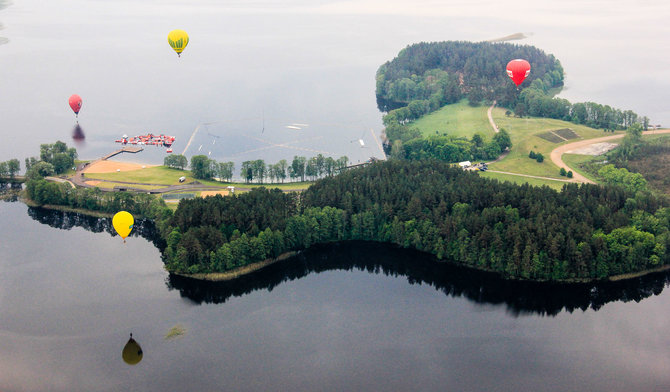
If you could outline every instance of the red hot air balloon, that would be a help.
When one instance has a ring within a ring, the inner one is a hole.
[[[529,74],[531,67],[527,60],[520,59],[516,59],[511,61],[507,64],[506,69],[508,76],[510,77],[517,87],[524,81]]]
[[[77,118],[82,105],[82,100],[80,96],[76,94],[74,94],[69,97],[69,104],[72,109],[77,116]]]

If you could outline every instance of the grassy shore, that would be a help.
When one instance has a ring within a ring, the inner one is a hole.
[[[296,255],[299,252],[293,251],[282,254],[274,259],[268,259],[260,262],[254,263],[222,273],[211,273],[189,274],[175,274],[177,275],[199,280],[212,281],[229,281],[251,273],[275,263],[289,258]]]

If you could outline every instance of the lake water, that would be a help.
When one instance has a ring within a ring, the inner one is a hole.
[[[376,69],[409,44],[422,41],[461,40],[480,41],[522,32],[529,37],[516,43],[535,45],[560,59],[566,71],[566,87],[561,95],[573,101],[591,100],[647,115],[654,124],[670,125],[670,43],[667,39],[670,28],[665,19],[670,12],[670,5],[663,0],[627,1],[538,1],[517,6],[488,0],[438,2],[430,0],[412,1],[229,1],[196,0],[186,3],[173,1],[23,0],[12,3],[2,0],[0,36],[8,42],[0,46],[0,136],[0,160],[39,155],[39,144],[63,140],[71,143],[75,118],[66,101],[73,92],[84,98],[79,122],[87,139],[77,147],[83,159],[94,159],[120,146],[112,142],[123,134],[162,133],[177,136],[174,152],[183,153],[190,137],[198,130],[185,155],[204,154],[218,160],[242,161],[262,158],[269,163],[299,155],[348,156],[352,162],[383,156],[375,140],[383,127],[376,105],[374,93]],[[166,43],[167,32],[177,27],[186,30],[192,39],[180,59]],[[165,150],[151,147],[140,154],[121,159],[161,164]],[[363,138],[366,149],[355,142]]]
[[[599,391],[666,390],[670,387],[670,336],[668,275],[662,274],[615,285],[547,287],[506,282],[435,262],[431,257],[395,248],[362,243],[347,243],[314,249],[234,283],[200,284],[165,273],[158,250],[150,240],[151,227],[140,223],[137,228],[150,237],[130,236],[125,244],[111,233],[109,220],[29,208],[19,202],[1,202],[0,207],[0,256],[0,389],[4,391],[113,391],[220,390],[253,391],[302,390],[340,391],[344,390],[427,391],[459,390],[538,391],[579,390]],[[143,350],[142,360],[132,367],[124,362],[121,354],[131,332]],[[183,328],[185,334],[169,340],[166,336],[175,325]]]
[[[109,221],[30,209],[20,203],[0,203],[0,391],[333,390],[435,390],[514,391],[523,390],[658,391],[670,389],[670,316],[666,274],[623,284],[599,286],[539,287],[511,284],[441,265],[416,253],[364,244],[343,244],[312,251],[233,284],[203,285],[171,277],[164,271],[159,251],[151,240],[135,235],[125,243],[110,234]],[[75,120],[66,100],[77,92],[85,101],[78,121],[87,139],[77,147],[83,159],[93,159],[118,147],[112,142],[122,134],[165,133],[177,136],[174,152],[181,152],[197,128],[186,156],[202,153],[219,160],[265,159],[268,163],[298,155],[347,155],[353,162],[380,155],[373,138],[382,128],[374,97],[374,75],[379,65],[395,56],[406,45],[421,41],[491,39],[522,31],[530,37],[518,43],[533,44],[559,57],[566,71],[566,87],[561,95],[573,101],[591,100],[648,115],[654,123],[670,125],[669,92],[670,70],[669,5],[662,1],[541,1],[515,6],[503,2],[315,1],[168,1],[22,0],[9,4],[0,0],[0,161],[39,154],[39,144],[63,140],[70,144]],[[180,59],[166,45],[167,32],[177,27],[188,31],[192,40]],[[133,367],[123,362],[120,354],[131,332],[145,352],[142,361]],[[165,153],[156,148],[123,159],[160,164]],[[185,328],[183,337],[164,339],[174,325]],[[368,148],[362,149],[353,141],[363,137]]]

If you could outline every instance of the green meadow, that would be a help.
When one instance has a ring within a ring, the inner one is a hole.
[[[467,100],[463,100],[458,103],[445,106],[437,111],[428,114],[413,122],[411,126],[420,130],[424,136],[433,135],[437,133],[441,134],[445,133],[451,136],[471,138],[476,133],[480,133],[484,138],[488,138],[492,137],[494,133],[489,123],[487,115],[488,106],[481,106],[473,107],[468,104]]]
[[[600,130],[564,121],[544,118],[518,118],[505,115],[505,109],[495,108],[493,112],[493,118],[499,128],[504,128],[510,135],[513,146],[507,156],[499,162],[491,164],[490,168],[495,170],[561,179],[559,168],[550,161],[550,151],[561,145],[587,139],[611,135]],[[580,138],[563,141],[559,143],[553,143],[538,136],[546,132],[557,130],[570,127]],[[544,156],[544,162],[540,163],[528,157],[531,150]]]
[[[560,190],[563,186],[566,183],[562,181],[532,178],[522,176],[500,173],[496,173],[487,171],[485,172],[478,172],[479,175],[485,178],[494,179],[498,180],[502,182],[509,182],[517,184],[522,184],[527,183],[534,186],[547,186],[553,189]]]

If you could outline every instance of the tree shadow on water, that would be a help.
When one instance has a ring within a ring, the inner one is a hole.
[[[563,311],[572,312],[577,309],[585,310],[590,309],[597,310],[607,303],[615,301],[639,301],[650,296],[660,294],[670,281],[670,273],[659,273],[619,282],[604,282],[585,284],[563,284],[514,281],[502,279],[496,274],[477,271],[437,261],[434,257],[420,252],[383,244],[353,241],[314,247],[294,257],[274,264],[252,274],[227,282],[204,282],[170,274],[167,284],[169,288],[179,290],[181,295],[196,303],[222,303],[234,296],[241,296],[257,290],[271,290],[280,284],[304,277],[311,273],[338,270],[358,270],[376,274],[406,278],[409,284],[426,284],[450,297],[462,297],[479,304],[506,306],[507,311],[514,316],[529,315],[555,316]]]
[[[356,270],[396,277],[404,277],[409,284],[423,284],[428,285],[450,297],[462,297],[478,304],[502,306],[513,316],[533,315],[554,316],[564,311],[570,312],[591,309],[596,311],[608,303],[618,301],[625,302],[634,301],[638,302],[654,295],[659,295],[670,282],[670,272],[650,274],[642,277],[616,282],[600,282],[585,284],[564,284],[515,281],[501,279],[497,274],[478,271],[438,261],[432,255],[391,245],[368,242],[351,241],[315,246],[295,256],[234,280],[226,282],[208,282],[172,275],[166,281],[167,288],[179,291],[181,296],[195,303],[225,303],[229,298],[242,296],[258,290],[272,290],[280,284],[305,277],[310,274],[328,271],[347,271]],[[69,230],[77,226],[95,233],[106,232],[112,236],[116,235],[110,218],[98,218],[76,213],[51,210],[31,207],[27,209],[30,217],[39,222],[58,229]],[[131,236],[145,238],[161,251],[165,246],[153,222],[148,220],[136,220]]]

